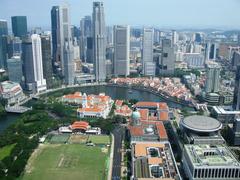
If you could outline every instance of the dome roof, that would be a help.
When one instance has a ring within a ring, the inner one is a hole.
[[[132,114],[132,119],[135,120],[140,120],[141,116],[139,112],[138,111],[134,111]]]

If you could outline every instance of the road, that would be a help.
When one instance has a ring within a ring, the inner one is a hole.
[[[113,159],[112,176],[112,180],[120,180],[121,178],[121,147],[122,141],[125,137],[125,129],[123,127],[119,126],[115,128],[112,133],[113,133],[114,137],[114,152]]]

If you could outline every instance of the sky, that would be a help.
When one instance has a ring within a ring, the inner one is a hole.
[[[137,26],[150,26],[166,28],[210,28],[233,29],[240,29],[240,0],[103,0],[105,11],[106,25],[114,25],[119,24]],[[70,3],[71,13],[71,21],[73,25],[79,26],[81,18],[86,15],[91,15],[92,11],[92,4],[93,0],[0,0],[0,19],[6,19],[11,27],[10,17],[16,15],[26,15],[27,17],[29,28],[36,27],[42,27],[45,29],[50,29],[50,23],[51,21],[50,12],[52,5],[60,5],[65,2]]]

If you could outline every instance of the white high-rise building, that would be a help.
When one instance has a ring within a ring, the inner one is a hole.
[[[173,46],[177,43],[178,39],[178,35],[176,31],[174,30],[172,30],[172,46]]]
[[[207,75],[205,87],[205,92],[208,93],[215,93],[219,92],[220,82],[220,76],[221,66],[217,63],[213,62],[209,62],[207,65],[207,71],[206,75]]]
[[[41,41],[41,39],[39,35],[37,34],[33,34],[31,37],[32,41],[32,45],[33,61],[33,67],[34,79],[36,87],[36,91],[38,92],[46,90],[46,79],[44,79],[43,74],[42,54]]]
[[[142,58],[143,74],[147,76],[154,76],[155,74],[155,66],[156,66],[154,62],[153,61],[153,44],[154,32],[152,28],[144,28],[143,33],[143,43]]]
[[[92,33],[93,41],[93,56],[94,66],[94,70],[96,81],[105,81],[106,79],[106,39],[105,34],[106,36],[105,29],[105,19],[103,2],[93,2],[93,6],[92,23]]]
[[[130,74],[129,71],[129,66],[130,62],[129,58],[130,42],[130,30],[129,26],[114,26],[114,75],[116,76],[120,75],[127,76]]]
[[[62,61],[61,63],[62,73],[64,76],[64,64],[66,64],[64,57],[64,52],[66,48],[65,47],[66,41],[68,45],[69,44],[72,43],[71,30],[71,26],[70,17],[69,8],[68,4],[64,4],[59,7],[59,16],[60,26],[60,30],[61,52]]]

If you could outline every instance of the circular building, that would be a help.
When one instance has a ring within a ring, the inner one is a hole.
[[[205,116],[193,115],[195,116],[190,116],[183,119],[182,119],[180,123],[182,127],[183,127],[185,131],[188,131],[193,132],[199,134],[210,134],[218,131],[222,128],[222,124],[216,119],[209,117]]]

